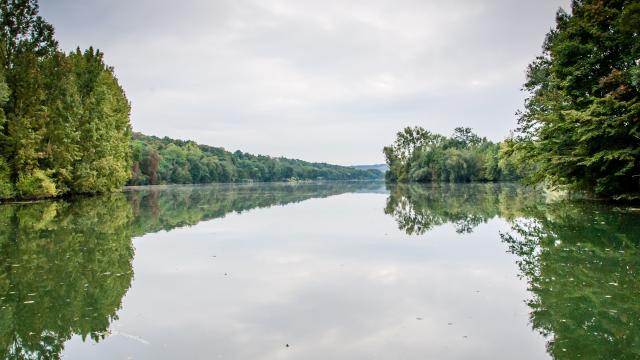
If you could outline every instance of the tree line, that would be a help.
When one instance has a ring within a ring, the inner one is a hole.
[[[549,187],[582,192],[598,197],[622,200],[640,200],[640,3],[632,0],[573,0],[570,14],[560,8],[556,17],[556,26],[547,34],[542,54],[529,65],[524,89],[529,95],[523,111],[519,112],[518,125],[515,135],[499,144],[493,144],[472,134],[468,129],[457,129],[453,137],[449,138],[434,134],[420,128],[408,128],[398,134],[396,142],[383,150],[391,169],[387,179],[394,181],[491,181],[523,177],[528,184],[543,184]]]
[[[382,178],[383,174],[377,170],[360,170],[349,167],[310,162],[280,157],[276,158],[262,155],[253,155],[239,151],[229,152],[222,148],[198,144],[192,141],[176,140],[167,137],[161,138],[134,133],[132,143],[132,175],[129,185],[178,184],[255,181],[260,182],[308,180],[369,180]]]

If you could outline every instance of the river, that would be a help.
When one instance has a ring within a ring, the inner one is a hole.
[[[549,199],[545,194],[513,184],[389,185],[379,182],[324,182],[295,184],[253,184],[130,188],[119,194],[0,206],[0,348],[5,358],[126,359],[640,359],[640,210],[630,207],[587,202]]]

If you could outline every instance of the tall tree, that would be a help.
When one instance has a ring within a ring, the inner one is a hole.
[[[10,198],[14,196],[14,185],[11,176],[11,169],[8,160],[5,156],[4,151],[0,155],[0,199]],[[0,67],[0,139],[4,139],[4,130],[7,121],[3,107],[7,102],[9,98],[10,92],[9,88],[4,79],[4,71]]]
[[[83,53],[79,50],[69,55],[59,51],[52,26],[38,15],[37,0],[0,0],[0,108],[0,199],[13,197],[32,198],[48,197],[70,193],[91,193],[111,191],[124,185],[130,175],[129,162],[130,153],[129,146],[130,133],[129,116],[130,106],[111,69],[104,64],[102,53],[89,49]]]
[[[80,134],[80,140],[79,144],[81,156],[77,161],[74,168],[72,188],[76,193],[88,193],[113,191],[123,186],[130,176],[131,153],[129,143],[131,135],[131,130],[129,121],[130,105],[111,68],[106,66],[101,52],[91,48],[82,53],[79,48],[69,56],[73,68],[81,105],[80,116],[78,127]]]
[[[599,196],[618,198],[640,198],[640,3],[633,0],[573,0],[570,14],[562,10],[557,13],[556,26],[547,36],[542,54],[529,66],[525,88],[530,94],[519,120],[519,149],[524,159],[537,167],[529,180],[586,191]]]

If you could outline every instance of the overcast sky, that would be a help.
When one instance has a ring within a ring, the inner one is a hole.
[[[206,144],[255,153],[343,164],[383,163],[382,146],[392,142],[398,129],[415,124],[446,135],[458,126],[472,127],[478,134],[500,141],[516,126],[515,111],[522,107],[524,95],[520,90],[527,65],[539,52],[545,35],[553,25],[556,11],[560,6],[568,8],[569,0],[234,0],[41,0],[41,14],[55,26],[58,40],[65,51],[92,45],[104,51],[107,62],[113,67],[132,104],[133,129],[148,134],[194,140]]]

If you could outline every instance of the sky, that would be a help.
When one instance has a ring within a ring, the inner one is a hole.
[[[569,8],[567,0],[180,0],[40,0],[40,14],[56,27],[57,38],[63,51],[93,46],[103,51],[132,104],[132,129],[146,134],[191,140],[232,150],[346,165],[383,163],[382,147],[393,142],[396,132],[407,126],[419,126],[447,136],[458,126],[472,127],[476,133],[498,142],[517,126],[515,112],[522,107],[526,94],[521,91],[527,65],[541,52],[541,45],[554,20],[558,7]]]

